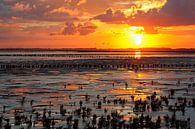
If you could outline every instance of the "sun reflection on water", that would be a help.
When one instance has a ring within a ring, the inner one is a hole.
[[[141,59],[141,51],[135,51],[134,56],[135,59]]]

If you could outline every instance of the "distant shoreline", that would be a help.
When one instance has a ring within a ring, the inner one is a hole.
[[[120,49],[106,49],[90,48],[0,48],[0,51],[5,51],[10,52],[8,51],[24,52],[29,52],[46,51],[64,51],[68,52],[66,51],[72,52],[70,51],[75,52],[133,52],[137,51],[148,52],[180,52],[195,53],[195,48],[179,48],[175,49],[169,48],[136,48]]]

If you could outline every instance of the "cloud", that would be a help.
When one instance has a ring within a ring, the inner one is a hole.
[[[63,6],[58,8],[57,8],[50,11],[48,14],[62,14],[67,13],[72,16],[77,16],[82,13],[77,9],[71,10],[72,9],[67,9],[67,8]]]
[[[42,21],[54,21],[59,22],[71,20],[76,20],[77,18],[71,14],[70,14],[72,6],[71,7],[69,6],[73,4],[64,4],[67,3],[63,0],[58,0],[54,2],[53,0],[0,0],[0,19],[4,19],[2,20],[7,21],[11,20],[12,17],[14,17],[31,20]],[[64,12],[58,13],[57,12],[61,10],[59,8],[63,6],[67,9],[62,11]],[[52,10],[57,11],[55,12],[57,13],[49,13],[53,11]],[[76,4],[80,2],[80,0],[77,0]],[[70,3],[76,0],[71,0],[73,1],[69,1]]]
[[[96,28],[97,30],[97,25],[96,27],[93,23],[89,22],[86,22],[82,24],[80,23],[77,25],[76,25],[72,22],[67,22],[65,27],[63,28],[61,33],[59,34],[66,35],[73,35],[78,34],[83,35],[87,35],[91,33],[95,32]]]
[[[187,25],[191,25],[195,24],[195,1],[193,0],[168,0],[167,2],[160,11],[153,9],[146,13],[140,12],[134,17],[136,18],[129,18],[130,24],[138,25],[139,24],[145,26],[172,26]]]
[[[0,0],[0,18],[6,20],[10,20],[11,17],[17,17],[25,19],[37,20],[44,21],[61,21],[69,19],[72,17],[77,16],[81,18],[82,19],[89,20],[86,18],[92,17],[103,12],[104,11],[108,8],[112,8],[113,10],[120,9],[124,10],[125,9],[129,9],[134,5],[139,5],[140,7],[143,6],[143,3],[149,5],[152,3],[156,4],[160,2],[166,0],[130,0],[99,0],[56,0],[55,2],[52,0]],[[120,14],[121,14],[120,11],[115,12]]]
[[[13,11],[30,11],[32,8],[31,9],[30,4],[21,3],[17,3],[12,7]]]
[[[64,35],[73,35],[77,33],[77,28],[74,23],[70,22],[67,22],[65,27],[63,28],[62,33]]]
[[[153,1],[153,0],[118,0],[112,1],[114,0],[56,0],[55,2],[52,0],[0,0],[0,19],[2,19],[7,22],[9,20],[13,17],[14,17],[31,20],[42,21],[54,21],[59,22],[73,20],[77,20],[79,19],[75,17],[78,17],[83,20],[83,19],[87,21],[90,18],[96,15],[101,13],[108,8],[113,8],[111,9],[116,10],[118,7],[118,12],[113,11],[113,14],[114,18],[120,17],[118,15],[123,15],[122,11],[119,10],[119,9],[123,9],[122,10],[131,8],[134,4],[143,5],[140,3],[147,3],[147,5]],[[157,3],[156,1],[166,1],[164,0],[157,0],[152,3]],[[122,19],[118,19],[119,22]]]
[[[147,10],[153,8],[158,8],[162,6],[165,2],[167,0],[87,0],[86,2],[81,5],[81,7],[85,9],[85,10],[91,14],[97,15],[100,14],[109,8],[112,8],[114,10],[131,10],[133,8],[137,10],[143,10],[143,9]]]
[[[74,7],[73,8],[82,4],[86,3],[86,0],[64,0],[65,2],[66,5],[67,3],[70,7]]]
[[[93,23],[89,22],[85,22],[84,24],[79,24],[77,28],[78,28],[78,33],[79,31],[80,35],[87,35],[91,33],[94,33],[96,31],[97,27],[97,25],[96,27]]]
[[[137,12],[134,16],[130,15],[129,16],[125,15],[125,13],[121,11],[120,12],[120,15],[116,15],[116,12],[119,12],[119,11],[113,11],[113,10],[108,12],[108,10],[107,9],[106,13],[96,16],[93,18],[103,22],[112,23],[117,23],[128,24],[134,26],[143,26],[149,28],[151,28],[157,26],[163,26],[161,27],[170,26],[189,25],[194,25],[195,23],[195,1],[193,0],[168,0],[167,2],[160,10],[156,9],[151,9],[147,12],[141,11],[137,11]]]
[[[94,19],[99,20],[106,23],[113,24],[127,24],[131,26],[144,26],[144,33],[156,34],[159,31],[155,28],[161,27],[172,26],[187,25],[191,25],[195,24],[195,0],[167,0],[166,4],[165,3],[166,0],[56,0],[55,2],[52,0],[0,0],[0,23],[11,23],[17,24],[23,28],[23,30],[19,27],[17,30],[26,31],[26,30],[34,32],[35,31],[43,31],[50,26],[58,26],[56,27],[52,27],[52,31],[47,32],[57,32],[56,28],[57,29],[62,28],[62,25],[67,24],[63,28],[60,34],[67,35],[75,35],[73,34],[86,35],[92,33],[96,31],[97,26],[92,23],[89,19]],[[31,26],[37,23],[40,24],[36,26],[36,30]]]
[[[108,9],[107,8],[106,13],[99,15],[95,17],[94,18],[94,19],[98,19],[103,22],[114,23],[124,23],[127,19],[125,15],[122,11],[118,10],[114,11],[112,9]]]

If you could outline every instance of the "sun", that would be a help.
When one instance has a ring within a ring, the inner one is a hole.
[[[144,28],[141,26],[131,26],[129,30],[129,35],[130,33],[131,40],[133,44],[132,43],[133,47],[137,48],[142,47],[143,47],[143,43],[142,45],[143,41],[143,37],[144,33],[143,34]]]
[[[133,37],[134,44],[138,46],[141,45],[143,37],[143,35],[141,34],[132,34],[132,39]]]

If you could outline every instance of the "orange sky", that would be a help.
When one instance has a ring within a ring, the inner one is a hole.
[[[129,48],[152,47],[188,48],[195,48],[195,0],[54,0],[36,0],[32,1],[20,0],[2,0],[0,3],[0,48]]]

